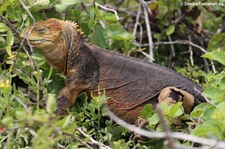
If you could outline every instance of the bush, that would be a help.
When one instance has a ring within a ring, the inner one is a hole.
[[[164,132],[163,125],[166,124],[170,131],[188,134],[192,137],[199,136],[209,140],[208,144],[202,142],[203,146],[210,145],[211,140],[225,141],[225,112],[224,108],[225,86],[225,75],[224,71],[225,59],[225,29],[224,25],[225,11],[225,2],[221,0],[215,5],[187,5],[195,3],[187,2],[181,2],[173,0],[169,2],[162,0],[146,2],[142,0],[138,2],[133,0],[116,1],[70,0],[35,0],[31,1],[3,0],[0,4],[0,60],[1,64],[0,79],[0,148],[78,148],[82,147],[91,148],[110,148],[158,148],[172,147],[164,140],[169,140],[166,136],[160,139],[154,138],[147,141],[136,141],[131,137],[132,133],[108,118],[107,113],[103,107],[106,98],[104,94],[96,97],[89,103],[85,93],[81,94],[75,106],[69,110],[69,114],[61,119],[54,114],[56,102],[56,96],[64,84],[65,77],[46,64],[45,59],[38,50],[23,46],[23,39],[20,39],[19,34],[25,27],[35,22],[53,17],[77,22],[89,41],[103,48],[150,61],[154,61],[160,64],[175,69],[187,77],[204,86],[204,95],[211,100],[209,104],[201,104],[194,109],[190,115],[184,114],[180,103],[170,106],[162,103],[161,107],[165,121],[160,121],[159,112],[153,110],[152,105],[146,105],[140,115],[150,123],[146,127],[153,131]],[[172,136],[175,146],[201,146],[199,141],[197,145],[194,140],[180,139]],[[41,100],[47,100],[46,110],[40,109]]]

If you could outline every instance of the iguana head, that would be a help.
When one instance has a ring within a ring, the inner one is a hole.
[[[80,45],[81,33],[77,28],[77,25],[71,22],[64,21],[52,18],[45,21],[40,21],[32,25],[27,27],[23,30],[21,34],[21,38],[25,38],[27,41],[28,45],[30,45],[33,47],[39,48],[45,57],[48,63],[52,65],[61,71],[65,72],[66,66],[66,61],[69,50],[73,50],[75,48],[79,48]]]

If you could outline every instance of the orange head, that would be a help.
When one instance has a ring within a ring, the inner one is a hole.
[[[64,71],[66,66],[65,67],[68,51],[78,47],[80,43],[81,42],[78,42],[81,37],[81,32],[78,28],[77,30],[77,25],[71,22],[64,21],[52,18],[45,21],[40,21],[36,23],[25,28],[20,35],[21,35],[21,38],[25,38],[27,41],[28,45],[30,45],[33,47],[39,48],[47,60],[48,63],[54,66],[61,71]]]

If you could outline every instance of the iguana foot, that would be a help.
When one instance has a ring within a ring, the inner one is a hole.
[[[146,120],[140,117],[138,117],[137,124],[138,127],[140,128],[144,128],[149,122]],[[134,140],[140,140],[145,141],[143,140],[148,140],[149,138],[139,135],[141,134],[134,133],[133,137],[131,138]]]
[[[45,109],[46,107],[46,100],[41,100],[39,104],[39,106],[41,109]]]
[[[56,115],[60,115],[63,116],[68,114],[67,109],[69,107],[70,103],[68,99],[64,96],[60,96],[62,97],[58,97],[57,102],[57,110],[55,112]]]
[[[195,100],[193,95],[183,90],[179,89],[175,87],[167,87],[163,89],[162,89],[158,97],[158,103],[160,104],[164,101],[166,101],[170,104],[174,104],[178,102],[183,102],[182,106],[183,106],[185,113],[190,114],[192,110],[194,105],[194,100]]]
[[[62,109],[58,108],[57,109],[54,113],[57,115],[62,116],[68,115],[68,113],[66,109]]]

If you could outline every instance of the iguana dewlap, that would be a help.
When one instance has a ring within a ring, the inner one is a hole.
[[[21,35],[22,38],[26,38],[31,45],[40,49],[49,64],[53,65],[57,69],[65,74],[66,78],[66,83],[64,88],[60,92],[57,100],[58,105],[57,113],[63,113],[69,106],[74,104],[78,95],[82,92],[86,92],[89,94],[98,95],[98,89],[105,90],[106,94],[109,98],[107,104],[112,111],[126,121],[133,123],[137,118],[142,107],[149,103],[154,105],[163,101],[166,100],[172,103],[175,101],[183,101],[183,106],[186,113],[190,113],[194,106],[195,106],[201,102],[206,102],[206,100],[201,94],[202,88],[188,79],[172,70],[153,63],[148,63],[139,59],[108,51],[88,43],[83,40],[81,31],[77,29],[77,25],[70,22],[54,19],[49,19],[49,20],[37,22],[33,25],[26,28]]]

